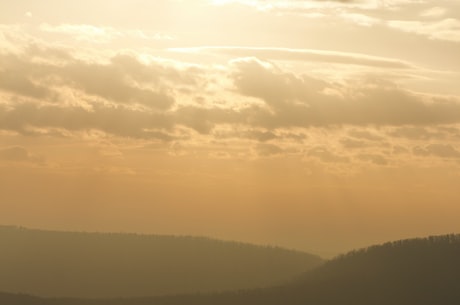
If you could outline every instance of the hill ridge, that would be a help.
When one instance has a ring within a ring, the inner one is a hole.
[[[191,237],[121,233],[64,232],[60,231],[34,230],[9,226],[0,228],[0,248],[5,250],[0,252],[0,291],[25,293],[42,296],[79,297],[133,297],[137,296],[220,291],[271,286],[288,280],[293,277],[322,263],[320,258],[311,254],[279,248],[216,240],[203,237]]]

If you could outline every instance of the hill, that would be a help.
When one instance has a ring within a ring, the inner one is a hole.
[[[315,270],[306,273],[294,284],[287,288],[290,299],[302,299],[316,305],[343,304],[367,305],[394,304],[416,305],[431,304],[460,304],[460,235],[430,236],[432,237],[396,241],[348,253],[326,263]],[[293,300],[290,304],[301,304]]]
[[[305,253],[272,247],[265,247],[233,242],[226,242],[202,238],[127,234],[60,232],[36,230],[2,226],[0,230],[0,291],[51,297],[107,298],[149,296],[172,294],[201,293],[264,287],[284,282],[323,263],[319,257]]]
[[[11,305],[46,305],[50,304],[51,301],[46,299],[42,299],[22,294],[20,294],[4,293],[0,292],[0,304]],[[62,300],[59,301],[62,302]]]
[[[460,304],[460,235],[446,235],[419,239],[398,241],[351,252],[336,258],[311,271],[307,272],[294,281],[283,286],[247,291],[206,295],[196,295],[129,299],[91,300],[62,299],[46,300],[45,305],[206,305],[350,305],[456,305]]]

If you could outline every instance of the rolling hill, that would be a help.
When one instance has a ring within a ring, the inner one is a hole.
[[[305,273],[295,280],[278,287],[216,294],[203,294],[127,299],[86,300],[78,299],[36,299],[34,304],[45,305],[191,305],[306,305],[409,305],[460,305],[460,235],[446,235],[417,239],[396,241],[351,252],[331,260],[315,269]],[[26,296],[5,295],[11,299],[30,301]],[[12,305],[28,305],[33,303],[9,302]]]
[[[271,247],[265,247],[233,242],[225,242],[204,238],[125,234],[63,232],[45,231],[3,226],[0,230],[0,291],[11,293],[22,293],[47,297],[113,298],[213,292],[264,287],[284,282],[321,264],[322,260],[316,256],[300,252]]]

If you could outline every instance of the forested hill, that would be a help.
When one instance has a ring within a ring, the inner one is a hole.
[[[326,263],[314,270],[306,273],[292,283],[279,287],[240,292],[205,295],[178,296],[130,299],[92,300],[60,299],[39,300],[34,304],[47,305],[301,305],[441,305],[460,305],[460,235],[448,235],[420,239],[399,241],[348,253]],[[11,305],[28,305],[33,303],[10,302]]]
[[[36,297],[31,296],[22,294],[18,294],[6,293],[0,292],[0,304],[5,305],[49,305],[53,302],[52,301],[48,299],[43,299]],[[65,305],[65,301],[61,300],[57,301]]]
[[[51,297],[109,298],[224,291],[268,286],[285,282],[305,271],[312,269],[323,262],[319,257],[305,253],[272,247],[265,247],[233,242],[226,242],[202,238],[128,234],[86,233],[43,231],[12,227],[0,226],[0,291]]]
[[[287,289],[289,297],[295,299],[302,299],[306,302],[318,305],[340,304],[371,305],[403,304],[407,305],[460,304],[460,235],[445,235],[431,237],[397,241],[348,253],[326,263],[315,270],[306,273],[292,286]],[[301,304],[294,301],[286,304]]]

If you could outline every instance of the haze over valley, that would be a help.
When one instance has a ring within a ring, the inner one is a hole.
[[[340,304],[323,292],[329,289],[346,304],[460,304],[456,254],[460,227],[460,1],[454,0],[68,0],[0,0],[0,293],[0,299],[9,304],[90,304],[94,302],[145,304],[259,304]],[[382,246],[388,257],[361,249],[414,238],[398,247]],[[432,275],[441,280],[443,288],[427,277]],[[397,278],[408,279],[407,289]]]

